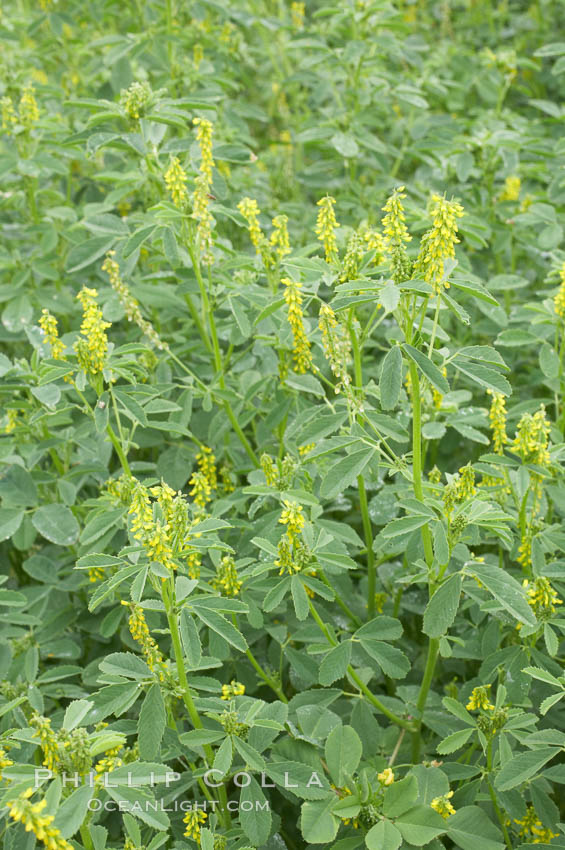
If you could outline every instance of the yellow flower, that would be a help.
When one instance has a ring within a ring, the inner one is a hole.
[[[279,523],[286,525],[288,534],[291,539],[300,534],[305,526],[305,518],[303,514],[303,507],[297,503],[287,500],[283,500],[284,508],[279,519]]]
[[[367,228],[362,231],[363,238],[369,251],[375,251],[375,256],[374,261],[375,265],[380,265],[383,263],[388,252],[388,245],[386,240],[380,232],[373,228]]]
[[[326,304],[322,304],[320,309],[318,326],[322,334],[322,342],[325,355],[329,363],[332,372],[338,380],[334,392],[339,393],[342,387],[347,388],[351,381],[347,368],[351,358],[351,340],[347,329],[339,323],[332,308]]]
[[[512,450],[520,455],[524,463],[531,463],[541,466],[547,466],[551,460],[548,449],[550,425],[545,413],[545,408],[543,403],[534,415],[527,413],[523,414],[518,424],[515,438],[512,445]]]
[[[336,219],[334,209],[336,202],[333,197],[326,195],[317,202],[317,206],[320,206],[315,229],[319,241],[324,245],[325,257],[327,263],[332,263],[338,259],[337,242],[335,232],[339,225]]]
[[[164,175],[164,178],[167,188],[171,194],[174,205],[178,208],[182,208],[187,196],[187,191],[186,184],[187,176],[177,157],[171,157],[170,163],[168,168]]]
[[[24,826],[26,832],[30,832],[50,850],[73,850],[72,845],[63,838],[59,829],[51,826],[55,816],[42,814],[47,804],[45,799],[33,804],[29,798],[33,795],[34,788],[29,788],[16,799],[6,803],[11,818]]]
[[[242,683],[232,680],[230,684],[222,684],[222,694],[221,699],[227,701],[231,699],[236,696],[245,695],[245,687]]]
[[[208,119],[197,117],[193,119],[193,125],[197,128],[196,137],[199,144],[201,155],[200,171],[207,179],[208,185],[212,185],[212,171],[215,164],[213,157],[212,148],[213,144],[212,140],[214,130],[213,125]]]
[[[260,253],[261,247],[265,241],[265,237],[258,221],[258,217],[261,212],[255,199],[245,197],[237,205],[238,209],[247,222],[248,226],[250,240],[255,247],[257,253]]]
[[[136,81],[132,83],[129,87],[121,92],[120,100],[120,104],[129,118],[136,121],[144,114],[145,109],[152,100],[152,93],[150,85],[145,81],[140,83]]]
[[[418,257],[415,267],[416,271],[422,273],[425,280],[433,285],[436,293],[440,293],[442,286],[449,287],[449,282],[441,280],[444,274],[444,260],[455,257],[454,245],[460,241],[457,236],[458,228],[457,219],[464,215],[463,207],[455,201],[447,201],[444,197],[434,194],[432,198],[431,214],[433,226],[422,238]]]
[[[475,485],[475,474],[470,462],[459,469],[460,478],[458,479],[457,486],[457,495],[458,501],[463,501],[475,495],[477,491]]]
[[[307,337],[303,320],[302,299],[300,292],[301,284],[293,281],[288,278],[285,278],[281,281],[285,287],[284,299],[288,307],[288,320],[292,330],[293,338],[293,357],[295,364],[295,371],[300,374],[304,374],[312,366],[312,357],[309,341]]]
[[[157,674],[159,681],[164,682],[166,678],[166,667],[164,659],[155,641],[151,636],[145,617],[143,609],[141,606],[121,600],[121,604],[130,608],[130,615],[128,621],[129,629],[133,639],[140,644],[141,649],[147,665],[151,671]]]
[[[294,0],[291,4],[291,20],[293,28],[299,30],[303,28],[305,15],[305,2],[297,2]]]
[[[204,51],[202,46],[200,43],[196,43],[193,47],[193,63],[197,71],[204,58]]]
[[[2,129],[7,131],[9,133],[18,120],[11,97],[5,95],[0,101],[2,112]]]
[[[558,597],[557,593],[549,581],[546,577],[538,577],[531,583],[527,580],[523,580],[523,585],[526,590],[526,594],[528,603],[538,618],[543,620],[547,619],[556,613],[556,606],[563,604],[563,601]]]
[[[548,843],[558,835],[554,833],[548,828],[544,828],[532,805],[528,805],[524,818],[520,819],[514,819],[514,823],[521,827],[518,834],[522,838],[532,838],[532,844]]]
[[[445,795],[435,798],[431,802],[431,807],[445,819],[449,818],[451,815],[455,814],[456,811],[450,801],[451,797],[453,797],[454,792],[452,790],[445,794]]]
[[[206,812],[197,809],[193,811],[187,811],[182,821],[186,824],[186,829],[184,833],[185,837],[194,839],[199,847],[201,843],[200,836],[202,826],[206,821],[208,816]]]
[[[489,413],[489,418],[491,425],[493,447],[496,454],[503,454],[503,447],[508,441],[506,430],[506,424],[507,416],[505,398],[502,394],[487,390],[488,393],[492,395],[492,400]]]
[[[504,188],[499,196],[499,201],[517,201],[519,198],[521,187],[521,180],[519,176],[512,175],[505,178]]]
[[[408,243],[412,238],[409,233],[405,223],[406,218],[402,202],[406,197],[403,185],[395,189],[393,193],[388,199],[382,209],[386,214],[382,220],[383,232],[390,245],[395,246]]]
[[[0,746],[0,782],[2,779],[2,771],[7,768],[11,767],[14,763],[8,756],[7,752]],[[6,782],[9,782],[11,780],[5,779]]]
[[[377,778],[380,784],[385,787],[389,786],[393,783],[395,778],[393,770],[389,766],[381,772],[377,774]]]
[[[202,446],[201,451],[195,456],[198,464],[198,470],[193,473],[189,482],[192,486],[191,494],[196,504],[203,508],[205,508],[217,486],[216,458],[212,451],[209,447]]]
[[[564,262],[559,272],[560,279],[561,281],[559,290],[554,299],[555,312],[560,318],[565,319],[565,262]]]
[[[286,215],[278,215],[272,219],[273,229],[270,239],[270,245],[274,248],[279,260],[282,260],[291,251],[290,246],[288,230],[287,226],[288,218]]]
[[[59,759],[59,746],[57,736],[51,727],[51,720],[34,712],[29,724],[35,729],[34,736],[39,738],[40,744],[43,754],[43,765],[48,769],[53,771],[57,768]]]
[[[223,557],[217,569],[217,573],[216,578],[212,580],[212,584],[216,590],[223,592],[225,596],[233,597],[239,594],[243,582],[239,580],[236,566],[234,558],[228,555]]]
[[[83,308],[83,318],[80,331],[84,339],[80,339],[74,344],[80,366],[87,373],[95,375],[103,371],[105,364],[108,347],[108,340],[105,331],[111,324],[103,320],[102,312],[95,301],[98,294],[95,289],[83,287],[77,296]]]
[[[467,710],[482,710],[493,711],[496,707],[490,703],[488,692],[491,686],[490,685],[476,687],[472,690],[467,707],[466,705]]]
[[[128,287],[121,277],[119,265],[114,259],[115,251],[112,250],[107,253],[106,258],[102,266],[102,270],[108,274],[111,286],[117,294],[121,304],[125,312],[128,321],[133,321],[154,345],[159,349],[168,348],[168,345],[162,341],[151,323],[144,319],[141,313],[139,303],[131,293]]]
[[[23,90],[19,105],[19,114],[20,120],[26,129],[30,129],[39,119],[39,111],[35,97],[33,85],[26,85]]]
[[[212,151],[213,124],[207,119],[198,117],[193,119],[193,125],[197,128],[196,137],[200,147],[201,159],[198,175],[195,180],[195,189],[192,197],[193,215],[197,222],[197,231],[200,253],[202,260],[209,264],[213,261],[212,248],[212,238],[213,218],[210,212],[210,191],[212,186],[214,161]]]
[[[51,355],[53,359],[64,359],[62,354],[65,349],[65,345],[59,338],[57,320],[48,310],[44,308],[38,323],[51,349]]]

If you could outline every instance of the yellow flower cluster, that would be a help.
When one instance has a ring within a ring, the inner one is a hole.
[[[53,359],[64,359],[63,354],[65,347],[64,343],[59,339],[58,332],[58,326],[56,318],[46,309],[43,309],[38,324],[50,346],[51,350],[51,355]]]
[[[516,201],[519,199],[521,188],[521,180],[519,176],[513,175],[505,178],[504,188],[499,196],[500,201]]]
[[[381,265],[384,261],[388,252],[388,247],[387,242],[383,235],[380,232],[373,228],[366,228],[362,233],[368,251],[375,251],[374,261],[375,265]]]
[[[233,680],[228,684],[222,684],[222,694],[221,699],[227,701],[233,698],[233,697],[240,696],[245,694],[245,686],[241,683]]]
[[[287,223],[288,225],[288,216],[281,214],[272,219],[273,229],[270,238],[270,244],[274,249],[279,261],[291,252]]]
[[[315,231],[319,241],[323,243],[325,254],[326,263],[332,263],[338,259],[337,243],[335,231],[339,227],[335,215],[334,207],[336,202],[333,197],[326,195],[317,202],[319,209]]]
[[[196,43],[193,47],[193,63],[197,71],[204,58],[204,49],[200,43]]]
[[[204,509],[211,500],[212,494],[217,488],[216,458],[212,450],[208,447],[202,446],[201,451],[195,456],[198,464],[198,470],[193,473],[189,482],[192,487],[190,493],[193,497],[195,502],[200,508]]]
[[[526,590],[527,601],[538,619],[547,619],[556,613],[556,606],[563,604],[557,593],[549,581],[546,577],[538,577],[530,583],[527,579],[523,581],[523,585]]]
[[[107,273],[112,287],[117,294],[120,302],[126,314],[128,321],[134,322],[147,337],[153,345],[159,349],[168,348],[167,343],[163,343],[158,334],[151,323],[144,319],[141,312],[139,303],[131,293],[128,287],[121,277],[119,265],[114,259],[115,251],[111,250],[107,254],[101,269]]]
[[[381,772],[377,774],[377,778],[379,782],[382,786],[387,787],[393,783],[395,778],[393,770],[389,766]]]
[[[514,823],[520,827],[519,834],[520,838],[531,838],[531,844],[549,844],[553,838],[557,837],[557,834],[552,832],[550,828],[544,828],[542,823],[538,817],[533,806],[528,804],[526,815],[521,819],[515,819]]]
[[[215,164],[212,151],[213,124],[207,119],[198,117],[193,119],[193,125],[197,128],[196,137],[200,147],[201,159],[199,173],[195,180],[195,189],[193,195],[193,215],[197,222],[197,231],[201,258],[209,264],[213,259],[211,251],[212,245],[212,235],[213,219],[209,209],[210,195],[213,168]]]
[[[415,267],[416,271],[422,273],[425,280],[433,285],[436,293],[440,293],[442,286],[449,287],[449,283],[442,280],[444,273],[444,260],[455,257],[454,245],[460,241],[457,236],[458,230],[457,219],[464,215],[463,207],[455,201],[448,201],[444,197],[434,194],[432,198],[431,213],[433,225],[431,229],[422,237],[419,254]]]
[[[524,413],[518,424],[515,438],[512,445],[512,450],[519,455],[524,463],[531,463],[541,466],[547,466],[551,460],[548,449],[550,426],[543,403],[535,414]]]
[[[559,270],[560,281],[561,281],[559,290],[554,299],[554,306],[555,312],[560,318],[565,319],[565,261]]]
[[[14,763],[8,756],[7,751],[0,746],[0,781],[3,778],[2,771],[7,768],[11,767]],[[4,781],[8,782],[11,781],[7,779]]]
[[[503,447],[508,441],[506,430],[507,415],[505,397],[501,394],[487,390],[488,393],[492,395],[492,400],[489,413],[490,427],[491,427],[494,452],[498,454],[503,454]]]
[[[475,473],[470,462],[459,469],[459,473],[460,477],[457,483],[458,492],[457,495],[458,501],[464,501],[476,494],[477,490],[475,486]]]
[[[279,574],[281,575],[287,572],[291,575],[300,571],[307,565],[310,556],[308,550],[301,541],[300,536],[305,524],[302,505],[284,499],[283,503],[284,507],[278,522],[287,526],[286,531],[280,540],[277,547],[278,555],[275,565],[279,567]]]
[[[174,204],[178,209],[182,208],[187,197],[187,190],[186,185],[187,175],[180,163],[179,157],[171,157],[170,163],[168,168],[164,175],[164,179],[167,187],[171,195]]]
[[[291,20],[293,28],[299,30],[303,28],[305,15],[305,3],[294,0],[291,4]]]
[[[393,193],[388,199],[382,209],[385,214],[382,220],[383,232],[390,247],[398,247],[409,242],[412,238],[409,233],[405,223],[406,218],[402,202],[406,197],[404,185],[395,189]]]
[[[519,546],[517,559],[521,566],[527,568],[531,566],[532,535],[530,530],[526,529],[525,533],[522,534],[521,541]]]
[[[454,793],[452,790],[445,794],[432,800],[430,804],[431,808],[439,814],[445,819],[446,819],[457,812],[450,801]]]
[[[7,802],[10,816],[13,820],[23,825],[26,831],[34,834],[37,839],[43,843],[48,850],[73,850],[72,845],[63,838],[59,829],[51,826],[55,816],[42,814],[48,802],[44,799],[36,803],[32,803],[29,799],[34,792],[34,788],[27,788],[17,799]]]
[[[201,844],[200,837],[201,829],[206,821],[208,816],[206,812],[205,812],[198,809],[187,811],[183,819],[186,829],[184,833],[185,837],[194,839],[199,847]]]
[[[322,342],[325,355],[330,365],[331,370],[337,380],[334,392],[339,393],[342,388],[347,388],[351,381],[348,371],[348,366],[351,355],[351,340],[346,328],[339,323],[332,308],[326,304],[322,304],[320,309],[318,326],[322,334]]]
[[[495,707],[490,701],[488,692],[491,686],[490,685],[480,686],[473,689],[466,707],[469,710],[477,710],[494,711]]]
[[[120,104],[129,118],[136,121],[143,115],[146,107],[150,104],[152,97],[152,91],[150,85],[145,81],[140,83],[135,81],[126,89],[121,91]]]
[[[164,682],[166,678],[166,667],[164,659],[155,641],[150,634],[142,606],[121,600],[121,604],[130,608],[130,615],[128,619],[128,624],[131,636],[135,641],[139,643],[146,662],[149,668],[152,672],[157,674],[159,681]]]
[[[12,98],[8,96],[4,96],[0,101],[2,112],[2,130],[9,132],[17,124],[18,118],[13,103]]]
[[[242,586],[242,581],[239,580],[236,566],[234,558],[229,555],[223,557],[217,569],[217,574],[215,578],[212,582],[213,587],[220,592],[229,597],[233,597],[238,595]]]
[[[84,339],[80,339],[74,344],[80,366],[88,374],[95,375],[103,371],[105,364],[108,347],[108,341],[105,330],[111,326],[109,322],[103,320],[102,312],[96,302],[97,290],[83,287],[77,296],[83,309],[83,318],[80,331]]]
[[[355,279],[357,277],[360,264],[366,250],[365,241],[361,234],[354,232],[349,239],[347,245],[342,266],[342,271],[340,275],[340,281],[344,282]]]
[[[160,520],[154,520],[153,511],[147,489],[137,481],[132,492],[131,502],[128,513],[133,516],[131,527],[134,539],[140,541],[149,560],[160,562],[166,569],[172,570],[176,569],[172,551],[170,529],[169,522]]]
[[[297,503],[287,500],[283,500],[284,508],[278,522],[287,526],[287,534],[293,541],[302,531],[305,524],[305,518],[303,514],[303,507]]]
[[[41,748],[43,752],[43,765],[49,770],[54,771],[58,765],[59,757],[59,743],[56,733],[51,729],[51,720],[38,714],[34,714],[29,724],[35,729],[34,736],[39,738]]]
[[[257,253],[260,253],[261,247],[266,240],[258,220],[258,217],[261,212],[255,199],[245,197],[238,203],[237,207],[240,212],[247,222],[250,240],[255,247]]]
[[[281,281],[285,287],[283,296],[288,308],[288,320],[292,330],[293,338],[293,357],[295,365],[294,370],[300,374],[306,373],[312,364],[312,356],[310,348],[310,343],[306,334],[303,318],[302,299],[300,292],[301,284],[284,277]]]
[[[24,87],[22,95],[19,104],[19,117],[21,122],[26,129],[30,129],[39,119],[40,115],[38,106],[35,98],[33,85],[29,85]]]

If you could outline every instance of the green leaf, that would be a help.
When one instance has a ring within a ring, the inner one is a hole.
[[[462,575],[458,573],[448,578],[433,594],[426,607],[423,620],[423,632],[431,638],[437,638],[446,633],[454,621],[458,610],[461,591]]]
[[[546,763],[556,756],[561,751],[556,748],[540,748],[535,750],[524,752],[514,756],[508,761],[504,765],[495,780],[495,787],[501,791],[506,791],[516,787],[536,775]]]
[[[216,752],[213,765],[214,770],[220,772],[218,773],[222,776],[226,775],[230,768],[233,758],[233,749],[232,738],[228,735],[224,740]]]
[[[381,405],[383,409],[388,410],[393,409],[397,404],[400,394],[402,386],[402,355],[400,346],[395,345],[389,350],[384,359],[381,372],[381,376],[379,385]]]
[[[471,362],[455,358],[453,364],[458,370],[475,383],[484,388],[488,389],[506,396],[510,396],[512,392],[511,386],[506,378],[494,370],[481,364]]]
[[[14,535],[18,530],[24,518],[24,511],[22,510],[7,508],[0,508],[0,541],[6,540]]]
[[[138,741],[140,758],[145,761],[152,761],[157,757],[166,725],[166,710],[160,687],[157,683],[153,683],[149,689],[142,704],[139,716],[137,729],[138,733]]]
[[[474,562],[465,569],[471,574],[475,575],[500,604],[520,622],[530,626],[537,626],[537,621],[526,599],[522,586],[505,570],[487,563]]]
[[[430,517],[422,515],[409,515],[392,521],[386,525],[382,532],[383,537],[389,539],[394,537],[411,533],[426,524],[430,521]]]
[[[492,822],[482,808],[475,806],[466,806],[457,810],[455,814],[450,816],[446,822],[448,837],[464,850],[504,850],[505,844],[501,841],[502,836],[498,829]]]
[[[309,598],[304,587],[303,581],[297,574],[291,577],[291,591],[296,615],[299,620],[304,620],[308,617],[309,611]]]
[[[88,812],[88,807],[94,792],[94,788],[87,784],[83,784],[70,794],[63,802],[57,811],[53,825],[54,828],[59,830],[63,838],[68,839],[72,837],[78,830],[82,824]]]
[[[365,650],[378,664],[386,675],[392,678],[400,679],[405,677],[411,669],[411,665],[409,660],[403,652],[387,643],[367,638],[360,638],[361,645]]]
[[[79,699],[80,700],[75,700],[69,704],[65,712],[63,723],[63,730],[72,731],[75,727],[80,726],[82,721],[93,707],[93,703],[87,700]]]
[[[461,748],[468,741],[474,730],[470,728],[468,729],[460,730],[453,733],[444,738],[437,747],[437,752],[442,755],[449,754]]]
[[[302,834],[306,842],[313,844],[320,844],[332,841],[336,836],[340,821],[332,812],[331,808],[335,800],[333,797],[328,800],[310,801],[303,803],[301,811],[300,824]]]
[[[110,674],[138,680],[151,678],[151,671],[145,662],[139,657],[130,652],[117,652],[110,654],[100,662],[99,667],[101,671]]]
[[[190,669],[198,668],[201,662],[202,654],[202,648],[198,629],[194,621],[194,618],[191,612],[184,608],[180,614],[180,633],[185,655]]]
[[[245,765],[256,771],[264,771],[265,767],[265,762],[263,758],[256,749],[244,740],[236,736],[233,736],[233,743],[240,756],[243,758]]]
[[[19,465],[14,465],[9,467],[0,478],[0,496],[4,501],[6,506],[15,507],[27,507],[37,505],[38,501],[37,487],[32,477],[28,471]]]
[[[405,841],[416,846],[423,846],[439,835],[446,831],[446,821],[436,812],[431,807],[421,806],[416,806],[406,812],[396,821],[396,825]]]
[[[139,229],[132,234],[127,241],[123,250],[123,256],[125,260],[138,249],[149,237],[155,229],[157,225],[154,224],[146,226]]]
[[[327,738],[325,746],[325,756],[329,771],[337,786],[342,786],[348,777],[352,776],[358,767],[362,754],[362,743],[357,733],[351,726],[338,725],[334,727]]]
[[[400,846],[402,842],[402,836],[398,829],[389,821],[381,820],[371,828],[365,837],[365,843],[368,850],[397,850]]]
[[[194,610],[197,616],[210,628],[218,634],[234,647],[244,653],[247,648],[247,643],[244,637],[238,629],[221,614],[193,604]]]
[[[340,493],[344,492],[358,477],[374,455],[375,450],[371,448],[364,448],[347,455],[335,464],[324,478],[320,488],[320,497],[323,499],[333,499]]]
[[[245,834],[252,844],[259,846],[264,844],[268,839],[271,829],[272,817],[268,801],[256,780],[250,775],[250,783],[241,789],[240,800],[239,821]]]
[[[351,642],[347,640],[330,650],[321,662],[319,672],[319,683],[324,686],[328,686],[338,679],[342,678],[345,674],[351,658]]]
[[[448,382],[438,367],[424,354],[409,344],[404,344],[402,347],[405,352],[416,364],[424,375],[435,389],[443,395],[447,394],[450,390]]]
[[[124,811],[129,811],[136,817],[141,820],[149,826],[159,831],[164,831],[168,829],[170,824],[169,819],[165,811],[157,803],[154,796],[150,791],[143,788],[129,787],[121,785],[117,788],[112,788],[109,781],[108,786],[105,790],[113,799],[124,804]]]
[[[401,780],[396,781],[385,790],[383,802],[383,813],[390,818],[395,818],[407,812],[414,804],[418,797],[418,781],[414,775],[410,775]]]
[[[70,546],[77,541],[79,534],[79,525],[71,510],[66,505],[53,503],[37,508],[32,517],[32,522],[37,531],[50,542],[64,546]]]
[[[101,236],[99,237],[90,238],[71,249],[68,255],[67,260],[66,272],[71,274],[90,266],[110,250],[116,241],[116,236]]]

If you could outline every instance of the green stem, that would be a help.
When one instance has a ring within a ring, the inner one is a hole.
[[[162,585],[162,597],[165,605],[179,682],[183,693],[183,700],[194,729],[204,729],[202,721],[194,703],[190,690],[184,660],[178,625],[177,613],[174,604],[174,589],[173,578]],[[229,828],[231,820],[227,806],[227,797],[225,786],[221,785],[218,790],[224,827]],[[210,744],[204,744],[203,749],[210,767],[214,761],[214,752]]]
[[[508,850],[512,850],[512,845],[503,815],[498,805],[495,792],[490,779],[488,775],[487,783],[492,804],[500,824]],[[487,747],[487,770],[489,774],[492,772],[492,740],[489,740]]]
[[[414,725],[407,720],[397,715],[386,707],[369,689],[358,675],[352,666],[348,664],[347,672],[350,677],[356,684],[359,689],[374,706],[391,721],[402,728],[412,732],[414,731]],[[309,605],[310,611],[314,619],[327,641],[334,647],[339,644],[332,636],[319,615],[311,600],[309,600]]]
[[[87,825],[83,823],[80,828],[80,833],[82,842],[86,850],[94,850],[94,847]]]
[[[283,703],[288,703],[288,699],[276,683],[266,672],[257,660],[250,649],[247,648],[246,653],[247,657],[259,676],[273,691]],[[236,614],[232,613],[232,619],[235,627],[239,628]]]
[[[130,477],[133,477],[125,454],[119,439],[109,423],[106,428],[107,433],[115,449],[123,469],[126,474]]]
[[[335,600],[341,609],[358,629],[363,623],[358,616],[353,612],[337,592],[334,586],[330,583],[325,574],[321,569],[317,569],[317,576],[327,587],[331,589],[335,596]]]

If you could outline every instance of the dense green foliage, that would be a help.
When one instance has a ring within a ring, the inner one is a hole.
[[[98,850],[335,848],[500,850],[530,845],[565,847],[565,673],[563,669],[565,576],[565,250],[564,35],[562,2],[348,0],[338,4],[266,2],[17,0],[1,9],[0,218],[0,499],[0,827],[5,850]]]

